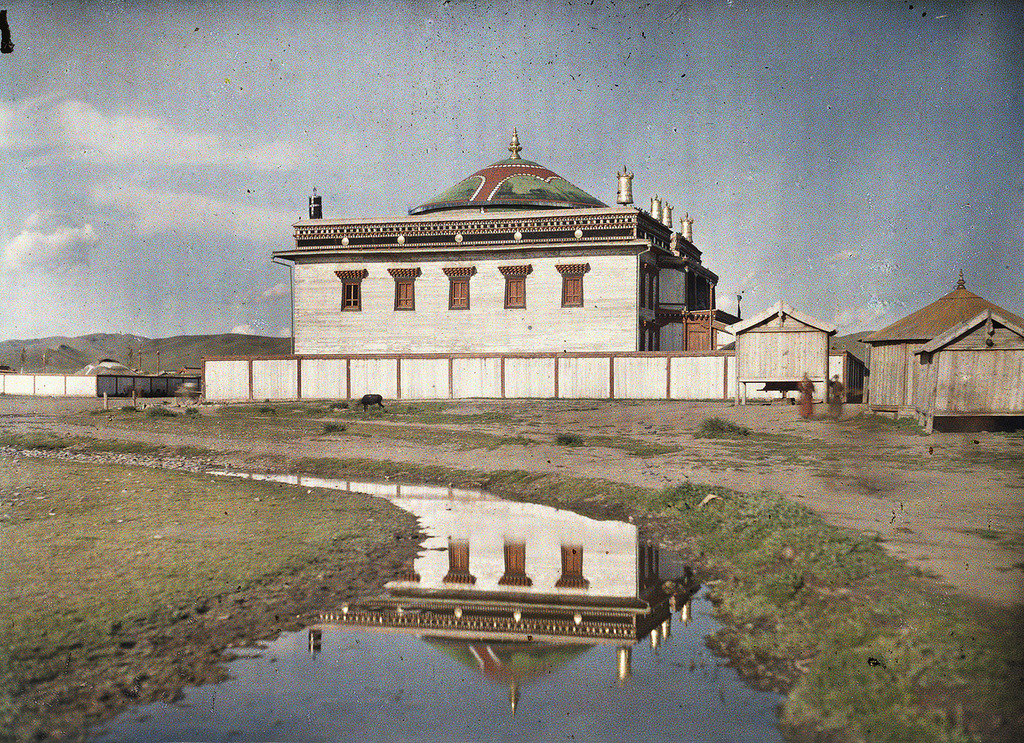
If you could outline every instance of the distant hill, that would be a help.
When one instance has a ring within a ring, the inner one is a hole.
[[[867,344],[863,343],[863,339],[877,331],[869,330],[842,336],[834,336],[831,340],[830,346],[832,350],[846,350],[858,358],[870,367],[870,348]]]
[[[270,337],[234,334],[176,336],[162,339],[151,339],[133,335],[98,333],[71,338],[56,337],[28,340],[13,340],[0,342],[0,364],[20,371],[23,365],[26,372],[54,371],[62,373],[75,372],[107,357],[149,374],[158,371],[156,354],[159,350],[159,370],[176,371],[186,367],[199,368],[202,357],[238,355],[277,355],[290,353],[291,338]],[[26,359],[22,365],[22,348]]]

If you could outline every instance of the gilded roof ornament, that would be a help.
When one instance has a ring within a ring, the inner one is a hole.
[[[510,159],[521,159],[519,154],[523,148],[520,145],[517,132],[517,128],[514,127],[512,139],[508,148],[511,155]]]
[[[959,272],[959,279],[956,286],[957,289],[965,289],[965,283],[963,275],[962,268]]]

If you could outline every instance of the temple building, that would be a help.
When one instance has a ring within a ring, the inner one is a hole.
[[[501,352],[692,351],[714,349],[714,322],[729,324],[737,319],[715,309],[717,275],[705,268],[692,239],[692,219],[682,218],[680,232],[674,231],[671,205],[652,197],[650,212],[632,206],[632,172],[619,172],[616,206],[608,206],[539,163],[522,158],[518,135],[514,131],[507,158],[487,166],[401,216],[387,219],[324,219],[319,195],[310,198],[309,217],[294,224],[294,247],[276,252],[274,259],[292,264],[294,354],[424,354]]]

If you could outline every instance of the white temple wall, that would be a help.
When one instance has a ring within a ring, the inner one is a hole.
[[[461,352],[630,351],[636,349],[636,294],[637,260],[635,254],[601,256],[505,256],[501,258],[464,255],[443,260],[368,261],[362,262],[299,263],[294,266],[295,352],[299,354],[432,353]],[[498,267],[530,264],[533,270],[526,278],[526,308],[505,309],[505,279]],[[591,269],[583,276],[583,307],[562,307],[562,277],[556,265],[589,263]],[[470,307],[466,310],[449,310],[450,281],[443,267],[475,266],[476,274],[470,278]],[[395,310],[395,281],[388,268],[417,268],[423,272],[415,281],[415,310]],[[334,271],[366,269],[369,273],[361,282],[361,311],[341,311],[342,285]]]

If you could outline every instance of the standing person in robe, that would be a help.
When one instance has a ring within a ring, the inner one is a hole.
[[[801,380],[798,384],[798,390],[800,394],[800,414],[802,418],[807,419],[811,418],[813,411],[813,400],[814,386],[807,373],[805,372]]]
[[[838,421],[842,415],[842,411],[845,394],[845,388],[838,375],[833,375],[832,379],[828,383],[828,394],[829,416],[831,419]]]

